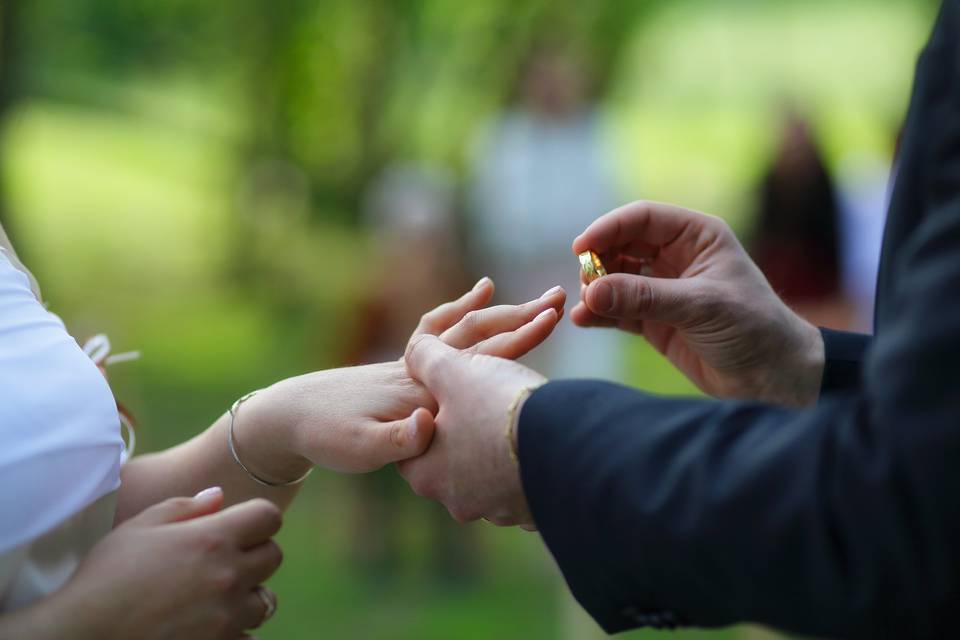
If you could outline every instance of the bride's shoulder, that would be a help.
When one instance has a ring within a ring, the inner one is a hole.
[[[0,512],[18,514],[18,518],[0,527],[0,554],[40,535],[102,496],[118,489],[120,456],[123,446],[115,401],[103,375],[69,334],[60,319],[43,307],[34,294],[29,279],[0,252]]]
[[[90,442],[95,439],[99,444],[116,443],[119,438],[118,418],[111,391],[97,368],[67,331],[61,320],[39,302],[26,275],[12,264],[4,252],[0,250],[0,425],[4,425],[3,438],[8,441],[12,433],[21,433],[13,427],[19,426],[36,439],[43,435],[68,435],[72,441]],[[9,450],[9,442],[5,441],[3,449]]]

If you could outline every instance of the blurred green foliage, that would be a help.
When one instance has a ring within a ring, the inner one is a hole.
[[[533,45],[546,38],[574,43],[588,55],[618,161],[618,178],[629,196],[670,200],[724,215],[739,229],[749,225],[751,189],[769,151],[782,104],[798,104],[811,115],[831,163],[858,152],[887,157],[906,106],[913,61],[933,18],[934,2],[911,0],[792,1],[612,0],[601,2],[402,0],[231,0],[3,0],[0,11],[0,114],[2,121],[0,216],[42,284],[46,297],[79,337],[106,330],[118,349],[140,348],[145,359],[113,373],[116,392],[142,420],[141,446],[151,450],[181,441],[210,423],[237,395],[286,375],[341,364],[358,300],[372,274],[366,232],[357,224],[360,196],[373,175],[392,161],[413,158],[446,165],[463,175],[472,137],[511,97],[519,63]],[[348,559],[351,479],[320,473],[292,510],[281,538],[289,559],[273,583],[282,598],[281,614],[259,634],[265,638],[591,638],[572,630],[558,575],[536,536],[475,525],[482,569],[476,583],[454,587],[429,581],[422,567],[429,549],[420,524],[438,506],[411,499],[398,532],[406,553],[397,576],[371,584]],[[633,343],[630,382],[659,393],[694,393],[695,389],[638,339]],[[717,633],[683,632],[672,637],[719,637]],[[720,638],[760,633],[735,629]]]

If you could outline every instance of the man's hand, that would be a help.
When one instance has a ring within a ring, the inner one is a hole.
[[[466,522],[482,518],[500,526],[517,525],[530,529],[534,526],[522,489],[518,464],[512,459],[511,450],[516,445],[508,440],[509,407],[524,391],[541,385],[546,381],[543,376],[515,362],[478,353],[457,350],[433,336],[425,335],[412,339],[406,355],[406,363],[412,377],[421,381],[438,403],[433,442],[427,453],[398,464],[400,472],[418,495],[441,501],[456,521]],[[554,323],[556,316],[538,317],[533,323]]]
[[[599,254],[609,274],[581,288],[581,302],[571,311],[571,318],[577,325],[614,327],[641,334],[701,389],[714,396],[758,399],[794,406],[810,405],[817,399],[824,363],[824,346],[818,329],[795,314],[781,301],[725,223],[718,218],[669,205],[637,201],[614,210],[595,221],[572,243],[575,255],[590,249]]]

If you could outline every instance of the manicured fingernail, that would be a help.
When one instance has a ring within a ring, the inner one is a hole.
[[[485,286],[492,281],[488,276],[484,276],[474,285],[473,290],[477,290]]]
[[[543,299],[551,296],[561,291],[562,291],[562,287],[558,285],[545,292],[539,299]]]
[[[593,299],[596,312],[609,312],[614,309],[616,302],[616,294],[614,288],[608,283],[602,281],[602,279],[592,285],[594,289]]]
[[[418,433],[422,419],[420,417],[420,412],[416,411],[413,415],[412,421],[410,425],[407,429],[407,437],[410,442],[416,442],[417,440]]]
[[[202,502],[206,502],[218,497],[222,494],[222,489],[217,486],[202,490],[194,496],[194,499]]]
[[[556,310],[552,308],[548,308],[537,315],[534,321],[538,321],[548,316],[556,314]]]

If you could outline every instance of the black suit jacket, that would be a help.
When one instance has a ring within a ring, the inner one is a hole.
[[[960,1],[948,0],[919,62],[885,239],[878,288],[875,338],[824,331],[828,359],[820,399],[814,408],[795,410],[751,402],[659,398],[601,381],[557,381],[536,391],[522,409],[518,436],[523,484],[537,525],[578,600],[609,633],[639,626],[716,626],[751,620],[803,634],[834,637],[941,637],[956,628],[960,605],[960,41]]]

